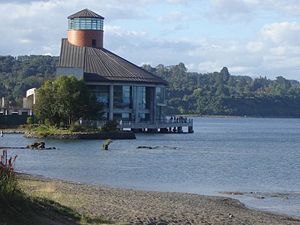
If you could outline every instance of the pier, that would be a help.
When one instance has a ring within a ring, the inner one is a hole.
[[[179,118],[173,119],[168,119],[153,121],[155,122],[147,121],[136,122],[134,121],[124,121],[122,120],[118,121],[118,126],[117,126],[120,131],[124,131],[129,130],[134,132],[135,133],[192,133],[194,132],[193,127],[193,119],[180,117]],[[104,125],[107,121],[102,120],[100,121],[80,121],[80,124],[83,125],[92,126],[100,128],[104,126]]]
[[[119,126],[120,130],[131,130],[136,133],[188,133],[192,133],[194,132],[193,127],[193,119],[181,119],[179,120],[167,120],[151,122],[138,122],[124,121],[120,122]]]

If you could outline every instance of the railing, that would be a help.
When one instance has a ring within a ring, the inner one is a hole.
[[[138,129],[142,129],[146,128],[151,129],[165,128],[176,127],[186,127],[193,126],[193,119],[186,119],[182,120],[163,120],[152,122],[140,122],[124,121],[120,121],[120,128],[123,129],[129,128]]]
[[[192,127],[193,125],[193,119],[183,118],[178,118],[174,119],[166,119],[152,122],[150,121],[137,122],[133,121],[124,121],[120,120],[119,122],[119,126],[118,126],[121,130],[124,129],[158,129],[162,128],[181,127]],[[107,121],[82,121],[82,124],[92,126],[102,127],[106,122]]]

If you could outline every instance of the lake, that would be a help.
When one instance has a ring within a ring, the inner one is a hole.
[[[266,210],[300,216],[300,119],[233,118],[194,118],[194,134],[137,134],[137,140],[114,140],[110,146],[110,151],[101,150],[102,140],[45,140],[47,147],[56,147],[56,150],[35,151],[27,150],[9,150],[11,155],[18,154],[18,159],[16,164],[17,170],[27,173],[79,182],[105,185],[113,187],[131,188],[144,190],[186,192],[210,195],[223,195],[219,192],[244,192],[249,193],[238,196],[231,196],[240,200],[248,206]],[[5,135],[0,141],[0,146],[25,146],[34,142],[34,139],[27,139],[19,135]],[[138,149],[138,145],[156,147],[152,149]],[[255,197],[253,193],[258,195],[261,197]]]

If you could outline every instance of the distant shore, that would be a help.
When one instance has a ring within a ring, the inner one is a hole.
[[[206,225],[210,224],[217,225],[229,224],[234,225],[259,225],[300,225],[300,218],[274,214],[273,213],[263,212],[247,208],[239,201],[224,197],[211,197],[194,194],[159,192],[140,191],[128,189],[111,188],[97,185],[90,185],[26,175],[20,175],[20,182],[22,189],[28,194],[32,196],[45,197],[71,208],[84,215],[92,217],[101,217],[119,224],[147,224],[155,225],[180,224],[185,225],[189,224]]]

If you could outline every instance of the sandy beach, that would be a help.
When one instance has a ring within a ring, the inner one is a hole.
[[[127,189],[111,188],[103,186],[82,184],[58,180],[22,175],[20,179],[20,185],[25,192],[32,196],[45,197],[71,208],[84,215],[91,217],[100,217],[118,224],[141,224],[156,225],[179,224],[224,225],[226,224],[235,225],[300,225],[300,218],[281,215],[249,209],[238,201],[230,198],[205,196],[194,194],[179,193],[157,192],[140,191]]]

